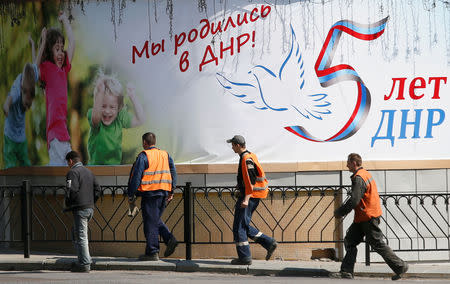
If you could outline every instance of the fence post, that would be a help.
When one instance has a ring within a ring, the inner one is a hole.
[[[365,264],[366,266],[370,266],[370,247],[366,236],[365,243]]]
[[[184,238],[186,246],[186,260],[191,260],[192,258],[192,246],[193,224],[193,194],[191,190],[191,182],[186,182],[186,184],[183,195],[184,201]]]
[[[342,196],[345,194],[343,187],[343,170],[339,171],[339,188],[338,195],[340,191],[341,192],[340,197],[339,195],[338,199],[341,204],[336,205],[339,206],[337,207],[341,206],[343,200],[345,200],[345,197]],[[344,255],[344,246],[343,242],[339,242],[338,244],[338,248],[339,250],[336,256],[337,259],[342,260]],[[343,240],[344,238],[344,225],[342,220],[341,219],[339,226],[339,237],[338,235],[339,240]]]
[[[31,222],[32,202],[31,189],[31,185],[29,180],[23,180],[21,191],[21,202],[22,224],[22,239],[24,243],[24,258],[30,258],[31,238]]]

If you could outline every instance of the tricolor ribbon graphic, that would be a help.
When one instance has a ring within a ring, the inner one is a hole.
[[[342,32],[346,32],[350,35],[359,39],[368,41],[376,39],[383,34],[388,18],[388,16],[377,23],[366,25],[356,23],[351,21],[345,20],[340,21],[334,24],[329,31],[315,65],[315,71],[322,87],[327,87],[342,81],[356,81],[358,92],[357,102],[353,111],[350,117],[344,126],[335,134],[329,138],[324,140],[313,137],[303,126],[287,126],[285,129],[307,140],[316,142],[340,141],[350,137],[358,131],[364,122],[370,109],[371,101],[370,93],[361,78],[351,65],[342,64],[330,67],[335,52]]]

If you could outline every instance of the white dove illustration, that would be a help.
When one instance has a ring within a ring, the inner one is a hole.
[[[303,58],[293,29],[291,25],[291,36],[290,49],[286,57],[283,61],[278,72],[274,72],[267,67],[260,65],[253,66],[248,73],[250,76],[249,82],[239,82],[226,78],[223,73],[216,73],[216,78],[221,86],[230,94],[237,98],[244,103],[250,105],[259,110],[282,111],[293,110],[297,112],[307,119],[313,118],[322,120],[322,115],[331,114],[331,111],[327,108],[331,104],[324,99],[329,95],[322,93],[306,95],[304,91],[305,83],[304,74],[305,74]]]

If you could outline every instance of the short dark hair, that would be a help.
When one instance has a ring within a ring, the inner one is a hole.
[[[25,88],[28,90],[30,90],[29,94],[31,95],[31,99],[35,97],[35,92],[36,76],[35,71],[31,63],[26,63],[23,70],[22,77],[22,83],[21,87]]]
[[[146,132],[148,133],[143,134],[142,139],[144,141],[149,145],[156,145],[156,136],[155,134],[151,132]]]
[[[357,166],[358,166],[358,167],[362,165],[362,159],[360,155],[356,153],[352,153],[348,155],[348,161],[355,161]]]
[[[243,143],[232,142],[232,145],[238,145],[244,148],[246,147],[246,143],[245,142]]]
[[[65,158],[67,162],[68,161],[71,160],[77,162],[81,161],[81,158],[79,154],[75,151],[71,151],[67,153]]]

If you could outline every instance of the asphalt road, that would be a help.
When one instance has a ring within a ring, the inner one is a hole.
[[[172,283],[195,284],[202,283],[206,284],[217,283],[241,283],[250,284],[273,283],[320,284],[331,283],[335,284],[348,283],[359,283],[364,282],[364,284],[395,283],[390,279],[356,278],[355,280],[345,279],[316,278],[306,277],[287,277],[265,276],[242,275],[222,274],[193,273],[142,271],[91,271],[91,273],[75,273],[56,271],[32,271],[28,272],[12,271],[2,271],[0,274],[0,283]],[[426,279],[403,279],[396,282],[402,284],[409,283],[413,284],[424,283],[450,283],[450,280]]]

